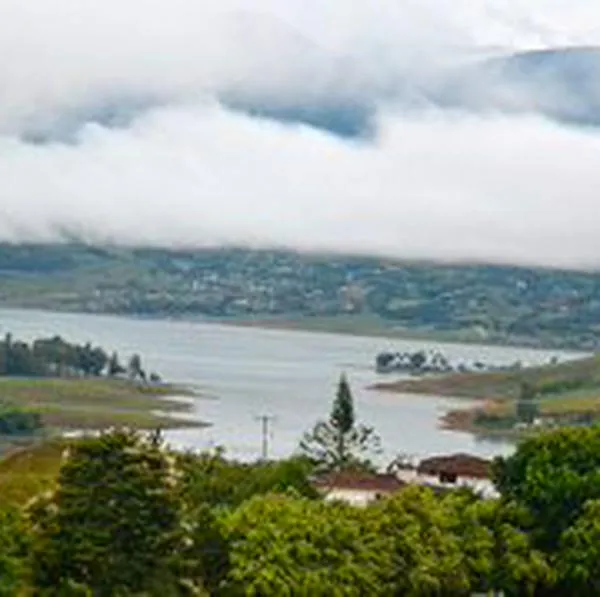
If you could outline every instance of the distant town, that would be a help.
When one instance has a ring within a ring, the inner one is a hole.
[[[208,318],[361,333],[412,335],[441,339],[524,345],[592,351],[598,347],[597,333],[600,328],[600,274],[480,265],[434,265],[426,263],[403,263],[382,259],[226,248],[183,251],[144,248],[98,247],[77,243],[43,245],[0,244],[0,306],[159,317]]]

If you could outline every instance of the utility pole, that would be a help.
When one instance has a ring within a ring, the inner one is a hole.
[[[275,417],[271,415],[261,415],[255,418],[261,422],[262,448],[261,453],[261,457],[265,462],[268,458],[269,443],[269,424],[274,421]]]

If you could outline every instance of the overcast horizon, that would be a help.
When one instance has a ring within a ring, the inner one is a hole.
[[[504,78],[495,80],[492,94],[477,77],[459,79],[460,104],[432,100],[447,75],[489,58],[537,49],[600,45],[600,7],[557,0],[513,0],[457,1],[449,6],[441,0],[364,0],[350,6],[337,0],[315,3],[297,0],[224,0],[216,6],[208,1],[174,0],[168,2],[65,0],[3,0],[0,11],[0,175],[0,240],[25,241],[54,240],[66,230],[89,241],[173,247],[235,245],[353,253],[404,259],[503,263],[568,268],[599,268],[597,190],[600,185],[600,126],[581,126],[552,115],[559,109],[583,110],[578,101],[600,108],[600,86],[594,77],[585,82],[586,98],[581,99],[564,76],[553,87],[521,87]]]

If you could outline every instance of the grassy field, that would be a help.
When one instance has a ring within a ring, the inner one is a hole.
[[[551,365],[546,365],[518,370],[475,373],[453,373],[445,375],[378,383],[371,388],[382,391],[425,394],[464,398],[491,399],[517,399],[521,384],[525,382],[537,387],[546,387],[552,384],[577,380],[588,390],[596,390],[600,393],[600,355]]]
[[[482,435],[505,434],[516,424],[516,404],[523,382],[535,388],[540,417],[563,420],[584,415],[593,420],[600,419],[600,355],[558,364],[527,368],[522,370],[463,374],[459,373],[432,377],[375,384],[372,388],[380,391],[441,396],[456,398],[477,399],[476,405],[447,413],[443,419],[443,424],[446,428],[471,431]]]
[[[17,449],[0,460],[0,506],[7,505],[21,506],[40,493],[52,487],[60,468],[62,454],[67,442],[60,440],[53,440],[23,449]]]
[[[202,321],[209,321],[241,327],[256,327],[260,328],[322,333],[331,333],[367,337],[378,337],[392,339],[445,343],[479,344],[484,343],[491,345],[506,345],[539,347],[544,346],[543,342],[535,339],[516,336],[499,339],[483,335],[479,331],[474,329],[454,330],[450,331],[433,329],[417,329],[395,324],[375,315],[298,316],[290,315],[283,316],[261,317],[250,318],[242,316],[232,317],[219,317],[210,319],[202,318]]]
[[[175,428],[201,425],[178,418],[156,414],[156,410],[186,413],[188,406],[178,401],[170,401],[167,397],[176,395],[181,396],[189,393],[182,389],[167,385],[161,386],[143,386],[123,380],[95,379],[28,379],[0,378],[0,401],[32,409],[40,413],[46,426],[53,428],[90,430],[122,425],[138,428]]]

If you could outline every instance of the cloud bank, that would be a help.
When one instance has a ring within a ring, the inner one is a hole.
[[[0,125],[0,240],[54,239],[65,228],[95,241],[176,246],[240,244],[368,253],[404,258],[485,261],[595,268],[600,265],[595,189],[600,185],[600,130],[567,125],[549,117],[528,94],[518,94],[518,110],[505,110],[516,101],[515,89],[496,79],[493,98],[503,100],[482,111],[433,101],[431,91],[445,75],[485,57],[529,49],[600,43],[600,33],[590,27],[600,16],[592,2],[574,6],[562,0],[502,0],[482,2],[429,0],[375,1],[358,3],[255,0],[145,2],[140,1],[4,0],[0,6]],[[317,112],[326,120],[347,113],[363,119],[369,135],[337,135],[289,117],[301,110]],[[482,97],[476,82],[459,79],[463,98]],[[548,97],[571,102],[572,91],[554,87]],[[281,121],[263,116],[277,111],[288,116]],[[595,97],[592,83],[586,91]]]

